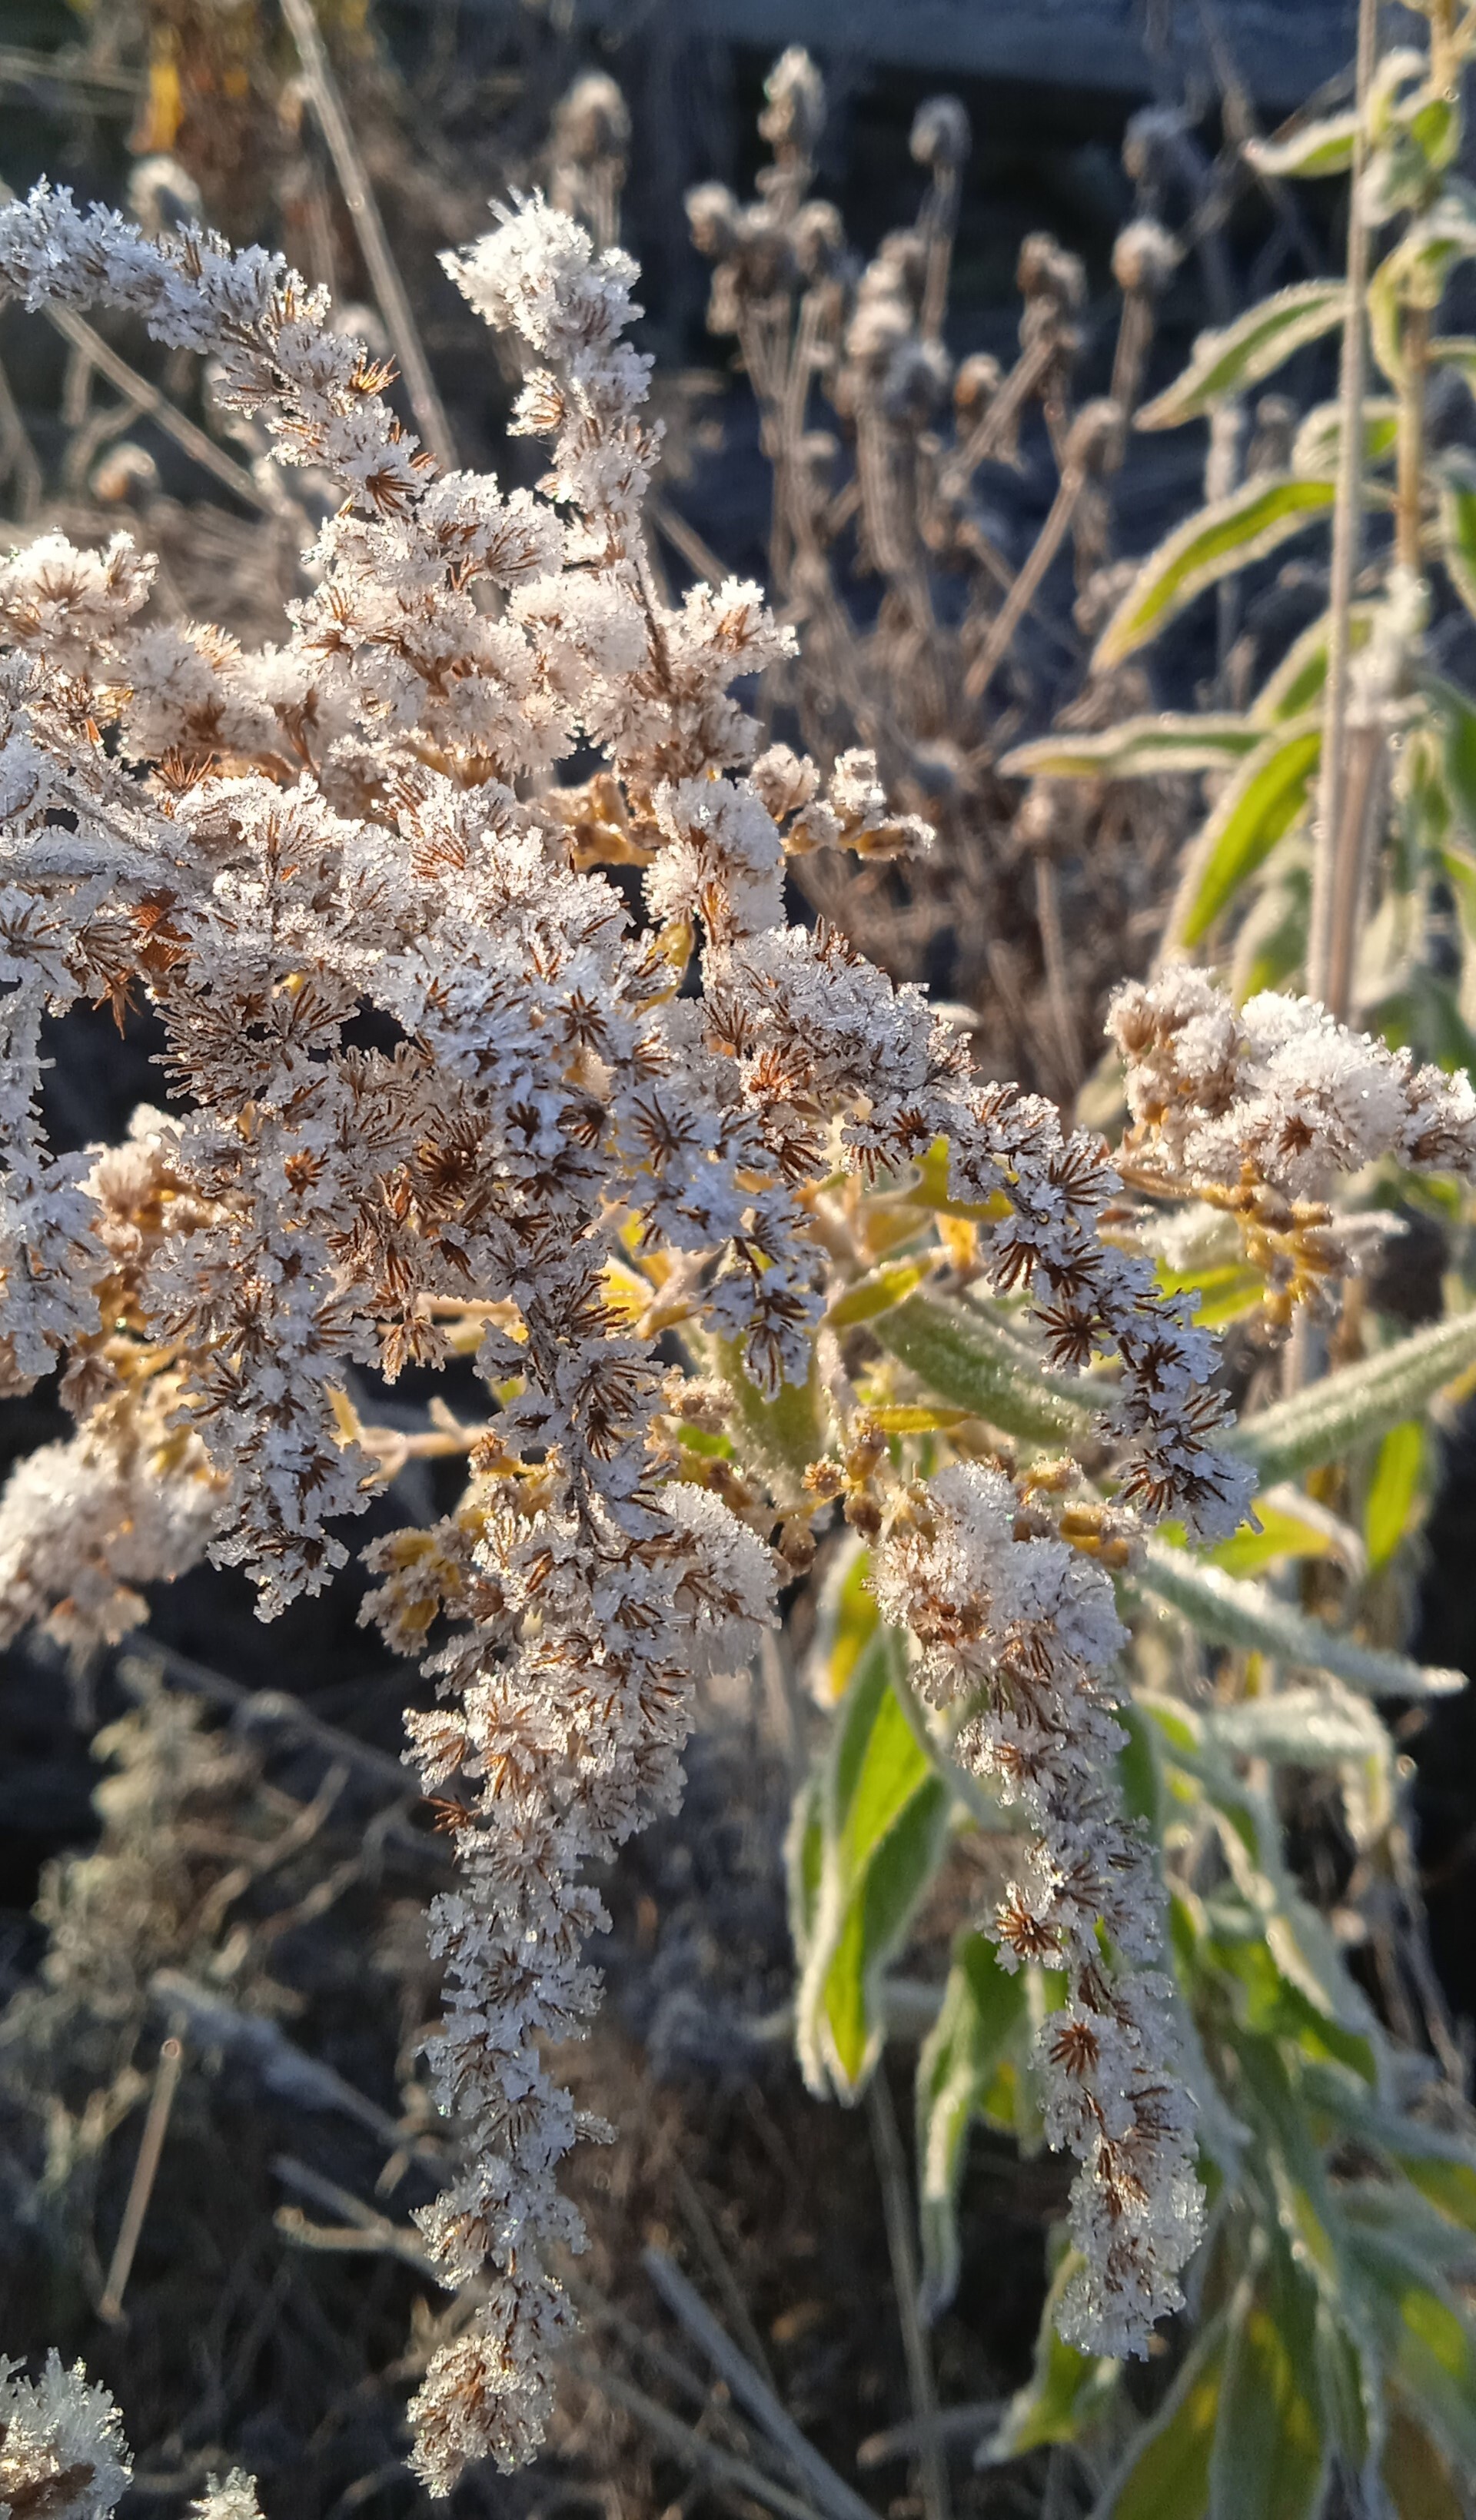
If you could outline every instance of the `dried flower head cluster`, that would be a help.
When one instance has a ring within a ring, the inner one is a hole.
[[[945,1141],[949,1197],[987,1219],[974,1274],[1033,1294],[1053,1362],[1119,1361],[1108,1423],[1123,1514],[1174,1512],[1211,1538],[1240,1519],[1249,1476],[1219,1449],[1214,1342],[1097,1224],[1120,1186],[1099,1142],[1063,1133],[1051,1105],[974,1076],[957,1032],[827,931],[786,921],[785,853],[910,846],[866,755],[847,754],[827,786],[790,752],[767,752],[730,687],[787,650],[755,588],[732,582],[660,601],[640,534],[653,441],[640,415],[648,364],[626,342],[634,266],[535,202],[451,265],[470,301],[532,355],[516,424],[552,448],[538,496],[436,469],[393,416],[379,373],[280,262],[196,232],[154,240],[46,189],[0,214],[0,288],[33,304],[112,302],[216,361],[221,402],[260,420],[284,462],[323,467],[342,488],[281,645],[248,654],[207,628],[139,624],[150,566],[123,537],[100,558],[46,537],[8,562],[0,596],[0,950],[7,992],[0,1350],[12,1390],[62,1365],[79,1431],[7,1505],[6,1562],[28,1616],[67,1598],[69,1635],[116,1633],[125,1588],[175,1570],[193,1545],[255,1577],[264,1613],[329,1580],[377,1465],[343,1377],[474,1351],[492,1414],[468,1439],[471,1484],[454,1516],[377,1544],[375,1614],[393,1643],[430,1652],[442,1703],[412,1726],[420,1772],[450,1814],[462,1883],[434,1912],[449,1989],[434,2076],[468,2138],[467,2170],[423,2219],[449,2281],[478,2280],[479,2308],[433,2362],[416,2404],[421,2474],[445,2492],[470,2457],[521,2460],[538,2442],[567,2308],[549,2252],[580,2237],[557,2172],[583,2126],[542,2050],[588,2020],[596,1986],[582,1951],[603,1912],[584,1872],[676,1796],[693,1674],[741,1667],[775,1609],[781,1512],[679,1468],[655,1330],[673,1321],[758,1411],[805,1390],[836,1266],[815,1201],[834,1175],[902,1178]],[[1108,1735],[1094,1693],[1116,1630],[1058,1538],[999,1551],[989,1482],[940,1488],[933,1540],[894,1538],[882,1583],[933,1652],[946,1598],[988,1686],[1044,1850],[1020,1911],[1076,1955],[1074,2024],[1104,2061],[1070,2070],[1055,2121],[1088,2160],[1079,2226],[1098,2285],[1077,2328],[1121,2344],[1167,2299],[1191,2228],[1175,2107],[1154,2085],[1154,2007],[1090,1972],[1091,1913],[1134,1952],[1117,1890],[1128,1856],[1093,1797]],[[46,1023],[87,997],[124,1009],[141,990],[162,1020],[178,1115],[143,1114],[123,1149],[62,1157],[48,1147],[37,1101]],[[86,1497],[90,1591],[59,1560],[60,1498]],[[548,784],[582,742],[608,765],[580,787]],[[622,1299],[634,1257],[661,1288],[644,1314]],[[640,872],[640,915],[600,865]],[[138,1481],[178,1494],[132,1515]]]
[[[1055,1523],[1046,1491],[1023,1490],[997,1468],[965,1462],[941,1471],[924,1491],[899,1499],[875,1551],[875,1591],[884,1614],[917,1640],[917,1679],[930,1702],[962,1708],[955,1752],[1024,1806],[1036,1827],[1026,1878],[1009,1882],[995,1927],[1006,1966],[1029,1960],[1065,1968],[1068,1999],[1041,2032],[1048,2134],[1084,2163],[1072,2196],[1071,2228],[1083,2261],[1060,2308],[1060,2333],[1097,2353],[1145,2352],[1153,2320],[1184,2304],[1177,2276],[1201,2236],[1203,2197],[1194,2171],[1193,2114],[1183,2086],[1164,1981],[1150,1966],[1161,1945],[1161,1896],[1148,1842],[1123,1819],[1112,1782],[1113,1763],[1127,1736],[1111,1715],[1111,1666],[1126,1641],[1106,1568],[1072,1539],[1071,1508]],[[1101,1515],[1076,1508],[1075,1523],[1098,1552],[1122,1548]]]
[[[1274,1317],[1284,1321],[1297,1301],[1319,1301],[1333,1282],[1358,1263],[1363,1219],[1334,1216],[1326,1200],[1337,1180],[1387,1157],[1408,1168],[1476,1178],[1476,1094],[1463,1070],[1450,1074],[1339,1023],[1315,1002],[1264,991],[1237,1010],[1201,970],[1182,966],[1117,993],[1109,1027],[1126,1063],[1126,1092],[1134,1126],[1132,1177],[1140,1187],[1184,1192],[1233,1211],[1273,1290]]]

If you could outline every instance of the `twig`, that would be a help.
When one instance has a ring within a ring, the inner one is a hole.
[[[1010,646],[1018,628],[1066,537],[1086,484],[1085,470],[1073,467],[1063,474],[1052,504],[1033,549],[1014,581],[1006,600],[990,625],[985,641],[964,677],[964,692],[971,700],[981,699]]]
[[[1329,1004],[1327,986],[1334,959],[1334,930],[1338,916],[1339,841],[1343,826],[1344,745],[1350,680],[1350,617],[1362,540],[1364,449],[1363,413],[1366,377],[1365,314],[1369,239],[1362,202],[1366,110],[1377,51],[1378,0],[1360,0],[1356,130],[1350,185],[1347,267],[1348,294],[1343,333],[1339,396],[1341,428],[1331,567],[1327,666],[1308,968],[1310,993]]]
[[[565,2358],[566,2365],[590,2388],[636,2418],[676,2456],[716,2483],[735,2489],[781,2516],[781,2520],[819,2520],[815,2506],[786,2491],[750,2462],[713,2445],[628,2381],[573,2354]],[[858,2509],[871,2520],[876,2517],[858,2498]]]
[[[98,2314],[110,2325],[121,2321],[123,2297],[149,2206],[182,2067],[183,2049],[181,2039],[171,2034],[161,2044],[158,2065],[124,2211]]]
[[[918,2272],[913,2234],[913,2208],[900,2134],[884,2070],[873,2072],[867,2092],[872,2145],[881,2185],[886,2232],[904,2346],[915,2425],[920,2427],[917,2467],[926,2520],[951,2520],[951,2499],[946,2459],[936,2426],[939,2411],[930,2351],[918,2309]]]
[[[297,2208],[281,2208],[274,2217],[277,2228],[296,2245],[333,2251],[371,2251],[396,2257],[442,2289],[450,2289],[444,2270],[429,2256],[416,2235],[362,2203],[353,2194],[291,2156],[276,2156],[270,2166],[282,2183],[344,2218],[342,2227],[331,2228],[311,2224]]]
[[[721,2294],[746,2355],[771,2390],[775,2384],[765,2350],[740,2288],[696,2185],[681,2160],[669,2132],[661,2149],[682,2212],[711,2276]]]
[[[135,1653],[124,1657],[124,1675],[128,1661],[156,1667],[164,1679],[235,1710],[242,1722],[277,1724],[403,1800],[413,1797],[414,1787],[408,1771],[398,1760],[317,1717],[304,1703],[284,1690],[254,1690],[146,1636]]]
[[[269,515],[277,514],[273,503],[251,475],[171,402],[168,396],[135,370],[86,320],[70,309],[48,304],[42,311],[55,330],[112,384],[237,497]],[[0,178],[0,206],[17,200],[13,189]]]
[[[697,579],[718,588],[731,573],[700,535],[671,504],[657,493],[648,494],[646,513],[655,529],[694,572]]]
[[[311,0],[281,0],[283,13],[292,36],[317,119],[328,146],[344,202],[349,212],[380,309],[385,323],[421,435],[439,465],[449,472],[457,467],[457,453],[450,426],[427,361],[407,293],[392,255],[375,198],[320,35]]]
[[[912,2418],[864,2439],[857,2452],[857,2464],[866,2471],[913,2455],[928,2442],[971,2441],[998,2422],[1006,2402],[994,2400],[939,2409],[934,2415],[924,2418]]]
[[[740,2353],[676,2265],[664,2252],[650,2245],[643,2253],[643,2264],[661,2299],[706,2356],[735,2398],[775,2444],[830,2520],[876,2520],[870,2507],[818,2452],[744,2356]]]

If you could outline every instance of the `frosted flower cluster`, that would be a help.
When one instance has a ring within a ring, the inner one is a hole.
[[[107,2389],[89,2384],[80,2362],[67,2370],[53,2348],[39,2378],[30,2381],[14,2359],[0,2354],[0,2511],[10,2520],[107,2520],[129,2483],[132,2468],[116,2409]]]
[[[1476,1179],[1476,1094],[1463,1070],[1451,1075],[1340,1023],[1313,1001],[1264,991],[1236,1010],[1202,971],[1185,967],[1117,993],[1109,1024],[1126,1063],[1128,1103],[1137,1126],[1177,1171],[1197,1181],[1233,1186],[1247,1173],[1292,1199],[1319,1201],[1337,1179],[1387,1155],[1411,1168],[1431,1168]]]
[[[1048,2136],[1080,2159],[1069,2223],[1084,2263],[1068,2288],[1058,2322],[1063,2335],[1094,2353],[1146,2353],[1152,2322],[1184,2304],[1178,2274],[1201,2237],[1204,2199],[1194,2171],[1193,2114],[1182,2082],[1165,1979],[1150,1965],[1161,1949],[1163,1897],[1148,1845],[1121,1816],[1112,1766],[1127,1737],[1112,1715],[1111,1669],[1125,1639],[1108,1573],[1076,1547],[1000,1470],[967,1462],[946,1468],[895,1510],[874,1551],[874,1587],[883,1614],[917,1641],[917,1681],[931,1703],[965,1709],[954,1750],[1022,1806],[1036,1828],[1025,1878],[1009,1883],[994,1927],[1006,1967],[1028,1960],[1065,1969],[1068,2000],[1041,2030]]]
[[[757,589],[733,581],[663,602],[641,534],[654,441],[642,413],[648,367],[623,338],[635,272],[559,212],[529,202],[450,267],[490,321],[516,327],[534,357],[516,424],[550,447],[537,495],[436,470],[384,400],[385,380],[281,261],[192,231],[154,240],[46,188],[0,211],[0,297],[133,310],[161,341],[209,353],[219,400],[341,488],[279,645],[249,653],[212,629],[142,621],[151,565],[124,538],[93,557],[47,536],[7,562],[0,588],[0,1367],[11,1390],[60,1366],[77,1435],[20,1473],[0,1514],[7,1579],[24,1618],[59,1617],[76,1643],[115,1633],[142,1588],[201,1549],[254,1578],[263,1615],[331,1580],[377,1467],[344,1388],[350,1370],[435,1366],[473,1344],[489,1407],[456,1513],[376,1544],[374,1615],[399,1649],[428,1652],[440,1703],[413,1720],[414,1759],[455,1840],[461,1882],[432,1917],[448,1984],[435,2085],[466,2137],[466,2170],[423,2219],[449,2282],[477,2281],[475,2315],[432,2362],[415,2406],[420,2475],[439,2494],[477,2456],[515,2465],[538,2444],[568,2307],[548,2257],[581,2235],[557,2180],[583,2124],[544,2051],[587,2023],[598,1990],[583,1948],[604,1914],[585,1873],[677,1796],[694,1673],[739,1667],[754,1651],[784,1571],[759,1503],[738,1511],[672,1448],[657,1329],[615,1298],[632,1252],[657,1261],[693,1339],[770,1398],[807,1380],[834,1272],[814,1193],[837,1170],[892,1178],[947,1141],[950,1198],[985,1212],[977,1269],[998,1289],[1029,1289],[1057,1367],[1116,1357],[1109,1440],[1124,1511],[1172,1512],[1211,1539],[1240,1519],[1249,1474],[1220,1450],[1213,1342],[1098,1222],[1121,1187],[1099,1141],[1063,1132],[1053,1105],[973,1075],[957,1033],[829,932],[787,923],[784,860],[818,845],[886,852],[920,836],[890,818],[869,755],[845,755],[828,782],[758,736],[731,687],[788,651]],[[142,1113],[125,1147],[71,1158],[48,1147],[38,1097],[46,1026],[74,1004],[144,996],[161,1020],[180,1116]],[[1075,1786],[1082,1887],[1115,1920],[1114,1883],[1088,1844],[1101,1731],[1086,1719],[1106,1632],[1091,1587],[1051,1574],[1065,1661],[1049,1675]],[[1114,1992],[1096,2009],[1123,2058],[1152,2028]],[[1064,1863],[1068,1805],[1043,1784],[1043,1846]],[[891,1597],[932,1633],[929,1584],[896,1573]],[[1051,1931],[1067,1912],[1045,1877],[1020,1894]],[[605,763],[580,786],[553,780],[582,745]],[[640,871],[642,914],[600,869]],[[1139,2138],[1103,2118],[1122,2164]]]

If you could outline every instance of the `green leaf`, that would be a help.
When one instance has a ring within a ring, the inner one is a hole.
[[[969,2125],[976,2116],[1009,2133],[1017,2129],[1019,2088],[1033,2035],[1024,1976],[1003,1969],[994,1945],[979,1933],[967,1929],[957,1938],[940,2014],[918,2056],[916,2091],[919,2215],[923,2266],[920,2310],[929,2324],[954,2298],[961,2268],[957,2209]]]
[[[937,1264],[935,1255],[931,1251],[923,1257],[890,1262],[873,1270],[845,1290],[829,1308],[825,1318],[830,1328],[839,1328],[873,1320],[913,1295]]]
[[[1116,664],[1153,639],[1200,593],[1265,557],[1329,514],[1336,501],[1334,484],[1281,474],[1255,476],[1221,503],[1199,512],[1166,540],[1142,567],[1099,640],[1093,663],[1097,671]]]
[[[1230,2346],[1230,2321],[1223,2312],[1200,2332],[1159,2414],[1137,2439],[1125,2462],[1098,2504],[1093,2520],[1203,2520],[1209,2508],[1210,2465]]]
[[[1346,2246],[1363,2281],[1392,2383],[1412,2416],[1434,2439],[1460,2473],[1476,2474],[1476,2360],[1471,2333],[1450,2295],[1419,2261],[1425,2235],[1413,2230],[1406,2237],[1385,2220],[1382,2229],[1366,2211],[1374,2201],[1364,2188],[1359,2212],[1350,2196]]]
[[[1441,1389],[1476,1361],[1476,1310],[1438,1323],[1236,1425],[1226,1437],[1227,1448],[1253,1463],[1263,1484],[1297,1476],[1379,1436],[1423,1409]]]
[[[999,765],[1001,775],[1013,778],[1035,777],[1115,779],[1190,773],[1229,767],[1255,748],[1258,734],[1242,716],[1176,715],[1166,712],[1158,716],[1130,718],[1099,734],[1081,735],[1054,734],[1015,747]]]
[[[1320,1688],[1282,1688],[1271,1694],[1206,1710],[1204,1721],[1209,1739],[1234,1755],[1263,1758],[1273,1765],[1294,1765],[1313,1769],[1374,1757],[1391,1758],[1390,1735],[1367,1702]]]
[[[1352,167],[1360,117],[1354,110],[1310,121],[1283,139],[1254,139],[1245,145],[1242,153],[1250,166],[1268,177],[1309,180],[1344,173]]]
[[[1250,713],[1255,724],[1265,729],[1283,724],[1306,714],[1320,703],[1325,692],[1329,628],[1328,616],[1324,614],[1301,633],[1260,692]],[[1354,607],[1349,615],[1348,636],[1350,657],[1362,652],[1371,635],[1378,608],[1370,604]]]
[[[1134,1578],[1141,1588],[1167,1602],[1211,1642],[1263,1653],[1289,1667],[1328,1672],[1366,1695],[1421,1697],[1458,1692],[1466,1684],[1464,1674],[1419,1664],[1394,1651],[1365,1646],[1293,1608],[1257,1583],[1231,1577],[1213,1566],[1195,1562],[1188,1553],[1150,1539]]]
[[[1201,940],[1215,920],[1305,812],[1321,754],[1321,722],[1318,719],[1297,722],[1266,739],[1230,782],[1192,848],[1172,924],[1175,940],[1188,946]]]
[[[893,1633],[878,1629],[860,1658],[831,1733],[816,1802],[804,1802],[805,1817],[791,1830],[791,1907],[809,1916],[795,2020],[799,2059],[811,2090],[856,2097],[878,2059],[884,2033],[878,1982],[942,1857],[951,1798],[915,1732],[893,1685],[901,1645]],[[814,1873],[814,1886],[796,1895],[792,1881],[795,1861]],[[813,1836],[818,1806],[819,1847]]]
[[[1205,415],[1218,404],[1241,394],[1280,367],[1294,352],[1341,325],[1348,296],[1344,282],[1313,280],[1291,287],[1257,304],[1228,327],[1199,336],[1188,367],[1173,385],[1138,414],[1137,427],[1145,429],[1172,428]]]
[[[771,1401],[748,1374],[743,1360],[743,1340],[719,1337],[711,1341],[716,1363],[737,1406],[730,1425],[736,1449],[748,1458],[756,1457],[785,1492],[798,1492],[798,1481],[805,1467],[825,1450],[819,1412],[819,1388],[813,1363],[808,1380],[802,1384],[784,1383]]]
[[[865,1546],[853,1533],[846,1538],[828,1565],[817,1605],[815,1631],[806,1660],[806,1680],[811,1694],[821,1705],[833,1706],[843,1698],[864,1650],[876,1634],[880,1618],[869,1581],[870,1555]]]
[[[1422,1493],[1426,1462],[1426,1434],[1422,1420],[1412,1418],[1389,1429],[1382,1440],[1364,1503],[1364,1528],[1369,1570],[1375,1572],[1391,1559],[1413,1525]]]
[[[1341,407],[1334,401],[1316,406],[1301,423],[1292,448],[1291,469],[1296,474],[1332,479],[1338,472],[1342,439]],[[1400,423],[1399,405],[1391,398],[1368,397],[1364,404],[1364,465],[1365,472],[1391,457],[1397,448]]]
[[[1438,307],[1450,278],[1460,263],[1476,255],[1476,217],[1463,196],[1449,188],[1445,197],[1427,216],[1414,220],[1372,277],[1367,297],[1371,340],[1379,365],[1392,384],[1401,385],[1404,376],[1402,334],[1404,312],[1413,307],[1431,313]]]
[[[1446,456],[1440,468],[1441,556],[1455,591],[1468,610],[1476,614],[1476,468],[1469,459],[1454,453]]]
[[[1091,2356],[1064,2342],[1056,2332],[1056,2314],[1064,2291],[1083,2264],[1080,2254],[1070,2247],[1063,2252],[1049,2292],[1037,2335],[1032,2376],[1013,2397],[998,2429],[978,2454],[979,2464],[998,2464],[1040,2448],[1080,2439],[1117,2394],[1123,2367],[1115,2359]]]
[[[1159,1261],[1156,1271],[1159,1286],[1166,1293],[1193,1291],[1201,1298],[1194,1316],[1198,1328],[1220,1328],[1261,1305],[1267,1285],[1262,1273],[1240,1263],[1229,1262],[1195,1270],[1176,1270]]]
[[[1273,2247],[1232,2316],[1210,2470],[1210,2509],[1216,2520],[1310,2520],[1319,2507],[1327,2464],[1327,2448],[1316,2383],[1317,2291],[1281,2247]]]
[[[1077,1396],[1078,1389],[1035,1365],[1021,1343],[979,1309],[938,1296],[918,1295],[877,1319],[873,1327],[878,1341],[944,1400],[974,1413],[1004,1433],[1034,1442],[1058,1444],[1084,1432],[1096,1414],[1091,1401]]]
[[[1233,1576],[1255,1575],[1270,1566],[1294,1558],[1334,1557],[1356,1578],[1364,1572],[1364,1552],[1357,1534],[1342,1519],[1293,1486],[1284,1485],[1261,1494],[1255,1504],[1260,1532],[1247,1525],[1204,1554],[1204,1561]]]

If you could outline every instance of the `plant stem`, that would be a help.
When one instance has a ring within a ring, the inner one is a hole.
[[[1343,334],[1340,383],[1341,429],[1329,606],[1328,655],[1312,912],[1307,962],[1308,984],[1312,996],[1325,999],[1338,907],[1336,875],[1343,794],[1343,750],[1349,689],[1349,622],[1362,543],[1363,498],[1363,414],[1366,382],[1365,302],[1369,239],[1361,200],[1366,149],[1364,125],[1378,40],[1378,0],[1360,0],[1357,101],[1359,117],[1350,184],[1347,266],[1348,297]]]
[[[430,371],[406,291],[390,250],[378,206],[321,36],[311,0],[282,0],[282,9],[295,45],[316,116],[327,145],[422,437],[443,471],[455,470],[457,457],[449,423]]]
[[[915,2469],[926,2520],[952,2520],[947,2461],[936,2428],[939,2409],[928,2342],[918,2311],[918,2274],[914,2238],[914,2210],[908,2182],[905,2153],[883,2066],[879,2066],[868,2085],[867,2094],[873,2149],[881,2186],[889,2253],[902,2329],[914,2423],[920,2428]]]
[[[163,2043],[134,2172],[99,2312],[101,2318],[114,2325],[122,2318],[122,2301],[151,2199],[182,2066],[183,2050],[180,2039],[170,2034]]]

